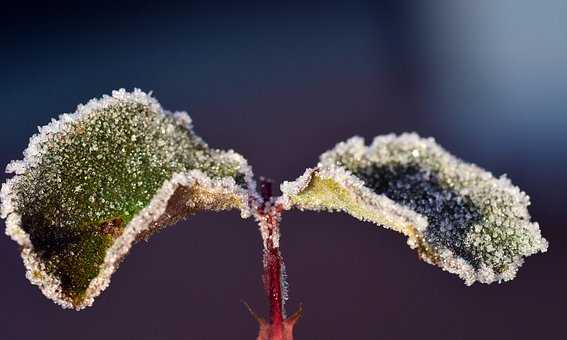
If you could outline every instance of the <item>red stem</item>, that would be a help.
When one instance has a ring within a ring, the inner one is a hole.
[[[262,201],[258,209],[258,215],[264,243],[263,265],[264,267],[263,280],[269,303],[270,316],[269,323],[258,317],[252,312],[260,324],[260,333],[257,340],[293,340],[293,327],[302,314],[302,308],[288,319],[285,315],[283,289],[284,285],[283,266],[283,261],[279,247],[279,239],[280,235],[279,224],[280,219],[283,209],[280,205],[274,203],[272,191],[272,183],[265,179],[261,178],[260,185]]]
[[[272,184],[269,180],[261,179],[261,193],[263,201],[261,207],[261,214],[265,219],[265,227],[267,227],[268,236],[265,241],[264,257],[263,261],[264,267],[263,279],[270,307],[270,322],[273,328],[277,329],[281,328],[284,316],[284,311],[282,291],[282,258],[278,247],[274,243],[274,239],[279,239],[279,216],[282,210],[271,205],[272,201]]]
[[[270,323],[272,327],[272,333],[281,333],[284,317],[284,311],[282,291],[282,284],[281,280],[282,276],[281,256],[278,248],[268,245],[268,247],[264,253],[264,282],[269,301],[270,311]],[[272,339],[279,339],[281,335],[272,334]]]

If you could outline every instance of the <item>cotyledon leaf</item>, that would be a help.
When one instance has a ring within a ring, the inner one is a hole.
[[[398,135],[377,136],[370,146],[365,146],[363,138],[354,137],[323,154],[316,168],[309,169],[294,182],[284,182],[281,187],[283,195],[280,201],[286,209],[296,208],[312,210],[343,211],[357,218],[390,228],[407,235],[409,247],[416,249],[422,259],[460,276],[469,285],[477,281],[485,283],[512,279],[523,262],[524,257],[547,250],[548,243],[541,235],[538,224],[531,221],[527,209],[529,197],[512,184],[505,176],[498,178],[477,166],[463,162],[450,154],[438,145],[432,138],[424,139],[414,133]]]
[[[61,115],[59,119],[39,129],[39,133],[31,138],[23,160],[10,163],[6,172],[16,174],[2,186],[0,198],[2,202],[1,214],[6,220],[6,233],[19,244],[29,280],[40,287],[45,295],[66,308],[81,309],[91,305],[94,299],[110,283],[110,277],[135,241],[146,238],[153,232],[199,210],[213,210],[240,209],[243,217],[250,215],[248,202],[250,195],[255,189],[251,170],[244,158],[235,152],[212,149],[193,133],[190,118],[185,112],[166,112],[153,97],[139,90],[128,92],[122,89],[100,99],[94,99],[85,105],[79,105],[75,113]]]

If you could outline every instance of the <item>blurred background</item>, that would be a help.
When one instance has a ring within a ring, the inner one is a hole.
[[[319,154],[354,134],[367,138],[391,132],[415,131],[424,136],[434,136],[448,151],[501,175],[506,174],[532,197],[531,213],[550,242],[550,252],[530,257],[513,282],[466,287],[460,279],[419,261],[402,236],[340,214],[288,213],[283,220],[283,251],[289,275],[290,297],[287,307],[291,313],[303,302],[306,311],[296,330],[296,339],[558,339],[564,337],[565,307],[567,300],[566,243],[567,197],[567,1],[467,1],[443,0],[431,2],[387,1],[348,1],[257,3],[185,2],[177,3],[141,1],[39,3],[14,1],[3,5],[0,23],[0,165],[20,158],[30,136],[57,114],[74,111],[77,104],[119,88],[151,90],[167,110],[189,110],[198,133],[214,147],[233,148],[248,158],[257,175],[269,176],[277,182],[298,177],[306,167],[316,165]],[[136,246],[92,308],[79,312],[61,310],[27,282],[15,242],[0,236],[0,339],[255,339],[258,327],[239,300],[244,299],[263,315],[266,309],[261,282],[261,241],[254,222],[240,219],[237,212],[197,215]]]

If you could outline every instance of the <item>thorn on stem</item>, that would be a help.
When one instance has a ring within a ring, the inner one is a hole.
[[[297,322],[302,316],[304,311],[303,304],[301,303],[298,310],[278,325],[274,325],[267,323],[265,319],[256,314],[249,304],[243,300],[241,300],[252,316],[256,319],[259,324],[260,328],[257,340],[293,340],[293,331],[294,327]]]
[[[265,319],[264,319],[257,314],[255,312],[252,308],[246,301],[242,300],[241,301],[247,309],[254,319],[256,319],[260,325],[265,324]]]

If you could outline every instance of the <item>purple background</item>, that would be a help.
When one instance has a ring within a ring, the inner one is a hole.
[[[198,133],[214,147],[233,148],[245,156],[258,174],[280,181],[295,178],[337,142],[357,134],[369,139],[381,133],[412,131],[435,138],[450,151],[499,175],[505,173],[533,198],[530,211],[551,244],[549,253],[530,257],[514,282],[466,287],[460,279],[417,260],[402,236],[341,214],[289,213],[284,217],[282,244],[290,281],[290,313],[303,301],[306,314],[297,326],[296,339],[558,339],[564,337],[567,273],[566,222],[567,66],[567,4],[563,1],[464,1],[444,0],[418,5],[402,1],[383,2],[328,1],[317,4],[201,4],[186,2],[182,5],[142,1],[101,3],[4,4],[0,20],[0,165],[19,158],[31,134],[61,112],[73,112],[76,105],[120,87],[152,90],[165,108],[190,111]],[[244,299],[262,313],[266,311],[261,282],[261,244],[256,225],[250,220],[241,220],[236,212],[197,215],[135,247],[114,277],[111,286],[96,301],[94,307],[81,312],[61,310],[27,282],[15,242],[0,236],[0,339],[254,339],[258,328],[239,300]]]

